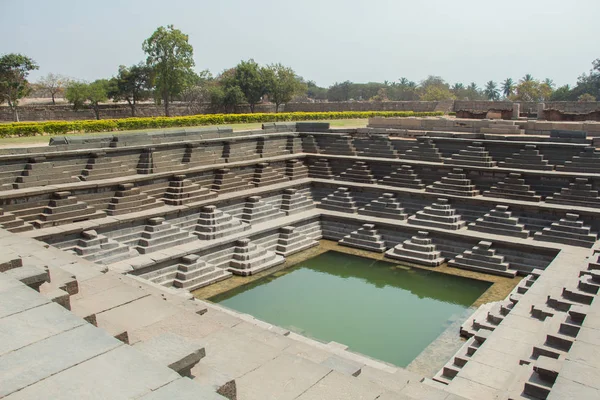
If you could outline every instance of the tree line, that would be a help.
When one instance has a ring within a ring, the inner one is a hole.
[[[48,74],[32,85],[28,80],[29,72],[40,68],[35,61],[22,54],[7,54],[0,57],[0,103],[7,102],[18,122],[17,106],[20,99],[28,95],[34,87],[43,91],[52,98],[53,105],[57,96],[64,96],[76,110],[86,105],[93,109],[99,120],[99,104],[110,100],[127,102],[131,109],[131,115],[136,116],[136,107],[139,102],[151,100],[164,107],[166,116],[170,116],[170,106],[173,101],[185,102],[191,113],[201,113],[207,105],[214,111],[233,112],[238,105],[247,103],[253,113],[257,104],[266,99],[274,103],[278,112],[281,105],[293,101],[416,101],[467,100],[552,101],[594,101],[600,97],[600,59],[593,61],[591,72],[582,74],[574,87],[566,85],[557,88],[551,79],[536,79],[529,74],[518,80],[508,78],[500,83],[490,80],[481,88],[475,83],[448,83],[440,76],[430,76],[418,83],[403,77],[395,81],[356,83],[348,81],[334,84],[327,88],[320,87],[313,81],[307,81],[295,73],[293,69],[278,63],[262,66],[252,59],[241,62],[237,65],[214,76],[207,69],[198,73],[194,70],[193,48],[187,35],[171,25],[159,28],[141,44],[147,59],[131,66],[120,65],[114,77],[89,82],[79,81],[56,74]]]

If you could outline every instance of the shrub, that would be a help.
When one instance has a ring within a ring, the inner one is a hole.
[[[310,112],[276,113],[230,114],[206,114],[178,117],[159,117],[72,121],[20,122],[0,125],[0,137],[17,136],[33,136],[43,134],[59,134],[121,131],[145,129],[230,124],[319,120],[348,119],[362,119],[376,116],[391,117],[419,117],[444,115],[442,112],[414,112],[410,111],[368,112]]]

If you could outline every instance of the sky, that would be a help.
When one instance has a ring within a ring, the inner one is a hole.
[[[34,59],[41,68],[30,75],[32,82],[50,72],[88,81],[115,76],[119,65],[131,65],[146,59],[141,46],[158,26],[171,24],[188,35],[193,48],[197,72],[208,68],[214,75],[251,57],[260,64],[281,63],[294,69],[296,73],[325,87],[341,81],[366,82],[396,81],[403,76],[418,83],[429,75],[439,75],[448,82],[477,83],[480,87],[490,80],[498,82],[510,77],[516,80],[528,73],[539,79],[549,78],[559,85],[574,84],[579,75],[590,70],[592,61],[600,57],[600,0],[594,0],[425,0],[295,0],[104,0],[100,1],[70,0],[0,0],[0,53],[22,53]]]

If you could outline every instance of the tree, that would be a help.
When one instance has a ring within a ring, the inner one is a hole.
[[[521,80],[521,82],[530,82],[534,81],[534,79],[532,75],[530,74],[526,74]]]
[[[421,93],[420,96],[420,100],[425,101],[436,101],[450,99],[455,99],[454,94],[450,90],[449,84],[445,82],[442,78],[438,76],[434,76],[430,75],[424,80],[420,84]]]
[[[489,80],[486,84],[486,88],[485,86],[484,92],[488,99],[489,100],[493,101],[498,100],[500,96],[499,92],[497,88],[497,84],[493,81]]]
[[[586,93],[581,95],[578,98],[578,102],[595,102],[596,100],[596,99],[593,95]]]
[[[108,94],[107,94],[110,89],[111,82],[105,79],[101,79],[93,82],[87,86],[87,95],[86,97],[95,113],[97,121],[100,119],[99,112],[99,103],[104,102],[108,100]]]
[[[325,88],[320,87],[313,81],[308,81],[307,83],[306,81],[307,91],[307,97],[312,99],[319,100],[326,100],[327,98],[327,91],[329,91]]]
[[[59,95],[64,93],[65,89],[69,82],[69,78],[57,74],[49,73],[49,74],[39,79],[37,83],[40,88],[50,95],[52,100],[52,104],[56,104],[54,99]]]
[[[252,113],[254,112],[255,106],[257,103],[261,101],[262,97],[266,92],[265,77],[265,71],[252,59],[246,61],[242,61],[235,67],[234,85],[239,87],[250,107]]]
[[[65,97],[69,103],[73,104],[74,111],[83,107],[84,104],[87,99],[88,84],[83,82],[78,82],[70,82],[66,89],[65,93]]]
[[[274,64],[268,65],[264,71],[266,91],[270,99],[276,106],[276,112],[280,111],[278,107],[282,104],[288,103],[295,95],[306,92],[307,88],[305,84],[300,80],[292,69],[281,64]]]
[[[502,84],[502,93],[504,96],[504,98],[508,98],[513,94],[514,88],[514,81],[510,78],[506,78]]]
[[[115,101],[126,100],[130,107],[132,117],[135,117],[136,107],[137,102],[150,98],[153,78],[153,69],[143,63],[129,67],[120,65],[116,79],[116,84],[111,89],[108,94]]]
[[[193,48],[188,42],[188,36],[184,34],[179,30],[174,28],[172,24],[165,27],[160,27],[147,39],[143,42],[142,49],[147,55],[146,63],[152,69],[155,76],[155,81],[156,89],[164,103],[165,111],[166,116],[170,116],[169,109],[170,100],[174,96],[179,94],[183,89],[194,64],[193,55]]]
[[[571,96],[571,89],[569,85],[567,84],[556,89],[552,94],[550,98],[551,101],[566,101],[570,100]]]
[[[515,94],[511,95],[511,100],[516,101],[527,101],[531,102],[544,101],[550,99],[552,95],[552,88],[546,83],[535,80],[530,80],[522,79],[515,89]]]
[[[385,101],[389,101],[389,99],[387,93],[387,88],[380,88],[377,94],[370,99],[370,101],[381,102]]]
[[[239,86],[230,86],[224,90],[223,101],[223,105],[227,112],[234,112],[236,106],[245,102],[246,100],[245,96]]]
[[[473,101],[476,100],[483,100],[486,98],[485,97],[479,89],[476,83],[472,82],[466,87],[465,91],[465,95],[466,99]]]
[[[328,90],[327,97],[328,101],[349,101],[351,97],[350,96],[350,90],[353,83],[349,81],[346,81],[341,83],[334,83],[334,85],[330,86]]]
[[[15,121],[19,121],[18,111],[17,108],[19,100],[28,94],[30,90],[29,82],[27,80],[30,71],[39,69],[38,65],[30,58],[21,54],[12,53],[3,55],[0,59],[0,102],[6,101],[11,109]]]

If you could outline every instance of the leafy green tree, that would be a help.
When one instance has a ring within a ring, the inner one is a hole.
[[[73,104],[74,111],[82,108],[87,100],[88,84],[83,82],[75,82],[70,82],[66,89],[65,93],[65,97],[69,103]]]
[[[450,90],[450,85],[444,81],[441,77],[431,75],[420,83],[420,88],[421,92],[420,96],[420,100],[425,101],[435,101],[451,99],[455,99],[454,94]]]
[[[502,84],[502,93],[504,97],[504,98],[508,98],[513,94],[514,88],[514,81],[510,78],[506,78]]]
[[[341,83],[334,83],[334,85],[330,86],[328,90],[327,97],[328,101],[349,101],[351,97],[350,96],[350,91],[352,84],[349,80]]]
[[[535,80],[528,80],[522,79],[515,89],[515,93],[511,97],[511,101],[544,101],[550,99],[552,94],[552,88],[546,83]]]
[[[596,97],[593,96],[593,95],[586,93],[579,96],[578,99],[579,102],[594,102],[596,101]]]
[[[101,79],[93,82],[87,86],[87,95],[86,97],[90,104],[90,105],[94,112],[97,120],[101,119],[100,118],[99,111],[99,104],[108,100],[108,92],[110,89],[111,82],[105,79]]]
[[[264,71],[264,76],[267,94],[269,95],[270,99],[276,106],[276,112],[278,112],[280,104],[285,104],[292,100],[293,97],[298,94],[305,93],[307,89],[306,85],[300,80],[292,69],[281,64],[279,63],[268,65]]]
[[[486,98],[485,97],[479,89],[476,83],[472,82],[466,87],[465,92],[465,98],[472,101],[480,100],[484,100]]]
[[[45,76],[41,78],[37,81],[37,85],[43,90],[50,95],[52,100],[52,104],[56,104],[55,99],[58,95],[64,94],[65,89],[69,82],[69,78],[63,76],[58,74],[49,73]]]
[[[179,30],[174,28],[172,24],[166,27],[160,27],[147,39],[143,42],[142,49],[147,55],[146,64],[152,68],[154,73],[156,90],[164,104],[166,116],[170,116],[169,109],[170,99],[182,92],[194,65],[193,54],[193,47],[188,42],[188,36]]]
[[[488,99],[489,100],[495,101],[499,99],[500,95],[496,82],[489,80],[486,84],[486,88],[485,86],[484,92]]]
[[[569,85],[568,84],[557,88],[552,94],[550,98],[551,101],[569,101],[571,98],[571,89]]]
[[[30,58],[21,54],[12,53],[3,55],[0,59],[0,103],[6,101],[11,109],[15,121],[19,122],[19,117],[17,108],[19,100],[27,95],[30,90],[30,86],[27,80],[30,71],[36,70],[40,67]]]
[[[130,107],[132,117],[135,117],[136,109],[136,104],[151,97],[151,91],[153,79],[153,70],[147,64],[142,63],[129,67],[122,65],[119,68],[114,87],[111,87],[107,94],[115,101],[126,100]]]
[[[574,100],[578,99],[581,95],[585,94],[589,94],[593,96],[597,99],[600,98],[600,59],[597,59],[592,62],[593,67],[589,73],[590,74],[585,74],[585,73],[578,77],[577,84],[571,91],[571,96],[570,100]]]
[[[250,105],[251,112],[254,113],[255,105],[261,101],[262,97],[267,91],[265,79],[265,71],[252,59],[245,61],[241,61],[235,68],[235,73],[233,81],[235,86],[239,88],[243,94],[247,103]]]
[[[226,88],[225,87],[223,98],[223,105],[227,112],[234,112],[237,105],[242,104],[246,101],[246,97],[239,86],[231,86]]]
[[[319,100],[326,100],[327,98],[327,91],[329,91],[325,88],[320,87],[313,81],[308,81],[307,83],[306,81],[307,91],[307,97],[312,99]]]
[[[535,80],[531,74],[526,74],[521,80],[521,82],[531,82]]]

